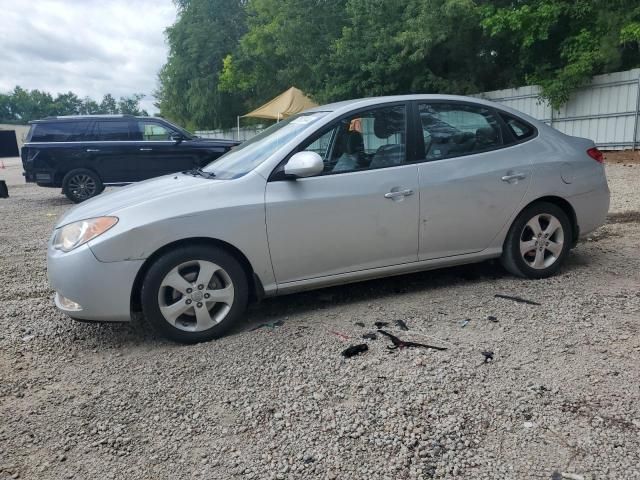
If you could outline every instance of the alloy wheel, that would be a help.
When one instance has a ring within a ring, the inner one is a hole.
[[[75,175],[69,179],[68,184],[69,189],[75,197],[81,200],[85,200],[92,197],[96,194],[97,188],[95,180],[88,175],[84,174]]]
[[[555,263],[562,253],[564,244],[564,231],[561,223],[554,215],[543,213],[536,215],[527,222],[523,228],[520,237],[520,253],[525,263],[532,268],[537,269],[544,269],[549,267]]]
[[[201,260],[196,260],[182,263],[169,271],[162,281],[158,293],[159,308],[165,320],[173,326],[183,331],[194,332],[204,331],[222,322],[229,312],[234,300],[234,287],[230,276],[223,268],[213,262]]]

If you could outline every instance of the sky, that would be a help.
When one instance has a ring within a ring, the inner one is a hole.
[[[166,60],[168,51],[164,36],[164,29],[174,23],[177,9],[171,0],[0,0],[0,92],[6,93],[18,85],[27,89],[40,89],[55,94],[71,91],[82,97],[89,96],[99,101],[105,93],[111,93],[117,98],[138,93],[146,94],[140,105],[150,113],[155,112],[153,93],[158,86],[157,73]]]

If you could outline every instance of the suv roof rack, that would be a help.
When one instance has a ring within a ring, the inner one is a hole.
[[[135,116],[130,114],[90,114],[86,115],[77,115],[55,116],[49,116],[44,118],[44,120],[61,119],[72,119],[95,118],[135,118]]]

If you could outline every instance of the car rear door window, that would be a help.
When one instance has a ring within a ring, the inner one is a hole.
[[[128,121],[96,121],[93,132],[92,139],[98,141],[123,141],[130,140],[129,123]]]
[[[406,113],[404,104],[394,106],[382,107],[358,113],[340,120],[331,128],[301,147],[300,150],[318,152],[321,156],[325,164],[324,173],[344,173],[353,171],[374,169],[399,165],[406,161]]]
[[[429,161],[477,153],[494,149],[503,145],[502,132],[498,118],[491,109],[478,105],[447,103],[424,103],[419,105],[419,116],[423,134],[424,146],[424,158]]]
[[[62,122],[55,121],[48,123],[37,123],[32,125],[29,137],[29,142],[61,142],[80,141],[84,140],[88,127],[90,123],[85,121],[81,122],[76,121]]]

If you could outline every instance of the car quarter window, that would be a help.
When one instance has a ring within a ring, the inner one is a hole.
[[[130,140],[129,127],[129,121],[96,121],[94,126],[93,135],[94,139],[100,141],[123,141]]]
[[[161,123],[149,121],[137,121],[138,129],[138,133],[137,138],[146,141],[164,141],[171,140],[171,137],[175,132]]]
[[[299,148],[298,151],[313,151],[321,155],[324,162],[324,169],[323,174],[332,174],[388,167],[403,164],[406,160],[406,109],[404,104],[377,108],[353,114],[339,120],[332,127]]]
[[[535,129],[530,125],[525,122],[505,113],[500,113],[507,127],[517,142],[525,140],[534,136],[535,134]]]
[[[497,148],[503,144],[500,124],[496,116],[491,109],[478,105],[447,103],[421,103],[418,108],[424,143],[424,160],[435,160],[477,153]]]

